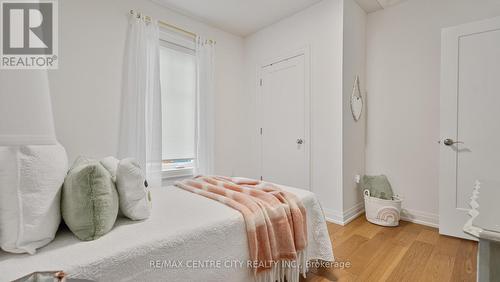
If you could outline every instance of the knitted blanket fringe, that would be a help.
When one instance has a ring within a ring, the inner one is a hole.
[[[289,262],[279,262],[274,265],[270,270],[262,272],[256,274],[255,278],[255,282],[286,282],[299,282],[301,273],[304,278],[306,278],[307,266],[307,255],[305,250],[297,252],[298,256],[297,260]]]

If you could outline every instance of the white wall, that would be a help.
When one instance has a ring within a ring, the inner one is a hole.
[[[311,160],[312,164],[311,177],[312,191],[316,193],[321,202],[328,217],[339,217],[342,213],[342,177],[341,173],[342,159],[342,99],[340,94],[342,90],[342,0],[326,0],[268,27],[246,38],[244,47],[245,69],[244,74],[246,91],[240,101],[240,112],[246,117],[246,121],[240,125],[244,128],[240,155],[244,161],[236,168],[236,173],[253,177],[259,177],[257,131],[255,102],[257,81],[257,70],[261,63],[287,54],[309,46],[311,59]]]
[[[65,0],[59,1],[60,61],[58,70],[50,71],[51,90],[56,130],[59,140],[67,149],[71,161],[80,154],[99,158],[108,155],[116,155],[118,146],[122,68],[129,10],[134,9],[148,15],[180,26],[217,41],[216,54],[216,94],[217,100],[216,131],[216,172],[222,174],[231,174],[235,159],[236,151],[239,145],[236,132],[239,124],[238,117],[238,109],[232,106],[238,103],[238,94],[241,90],[243,40],[238,37],[208,26],[171,11],[147,0]]]
[[[356,215],[363,211],[363,205],[362,194],[354,180],[355,175],[363,175],[365,171],[365,143],[366,121],[366,108],[363,109],[362,115],[359,121],[355,122],[352,116],[350,105],[350,100],[356,75],[359,75],[360,81],[360,88],[363,98],[366,98],[365,93],[366,75],[365,77],[366,31],[366,14],[354,0],[344,0],[343,25],[343,93],[342,97],[343,119],[342,125],[343,151],[342,159],[343,191],[343,221],[347,221]]]
[[[439,138],[440,35],[441,28],[500,15],[500,2],[496,0],[408,0],[396,6],[367,15],[367,59],[368,123],[366,165],[368,173],[387,173],[395,191],[405,197],[404,205],[415,220],[433,224],[438,223],[438,204]]]

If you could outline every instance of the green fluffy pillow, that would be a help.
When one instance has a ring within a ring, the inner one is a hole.
[[[118,195],[110,174],[102,164],[97,161],[81,158],[77,159],[65,178],[61,198],[61,208],[62,216],[66,224],[73,233],[81,240],[87,241],[94,240],[102,236],[111,230],[116,220],[119,207]]]
[[[393,195],[393,191],[391,186],[386,176],[385,175],[371,176],[364,175],[361,182],[361,186],[363,190],[368,189],[371,195],[369,196],[387,200],[392,200]]]

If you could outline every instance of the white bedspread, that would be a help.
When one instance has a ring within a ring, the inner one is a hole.
[[[95,241],[81,242],[67,230],[59,231],[55,240],[47,246],[38,250],[36,255],[21,254],[10,254],[0,251],[0,281],[9,281],[35,271],[52,270],[63,270],[72,277],[102,281],[253,281],[253,276],[246,266],[248,258],[248,248],[244,220],[240,213],[222,204],[175,187],[170,186],[152,191],[153,208],[151,217],[147,221],[135,222],[125,219],[119,219],[111,232]],[[314,194],[304,190],[289,188],[284,188],[294,193],[302,199],[307,210],[308,242],[307,254],[309,259],[320,259],[333,262],[332,249],[321,207]],[[239,263],[246,263],[241,268]]]

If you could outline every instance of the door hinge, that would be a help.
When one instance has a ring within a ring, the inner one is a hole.
[[[263,79],[260,79],[260,86],[264,85],[263,84]]]

